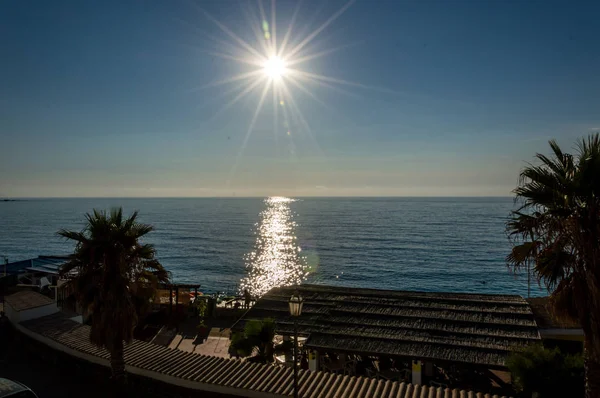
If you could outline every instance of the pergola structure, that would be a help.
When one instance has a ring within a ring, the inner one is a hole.
[[[180,302],[180,295],[179,297],[180,290],[183,291],[187,290],[188,292],[193,289],[194,291],[194,298],[198,298],[198,290],[201,285],[199,284],[187,284],[165,283],[161,283],[157,286],[159,290],[169,290],[169,314],[173,313],[173,304],[175,304],[175,312],[177,312],[177,309]],[[173,300],[173,296],[175,296],[176,300]],[[189,295],[188,300],[189,302]],[[175,295],[172,294],[175,293]]]
[[[374,358],[388,358],[412,364],[412,382],[420,380],[421,365],[425,377],[433,365],[438,365],[466,367],[489,373],[490,378],[495,380],[493,370],[506,370],[505,361],[508,355],[514,348],[540,341],[540,335],[530,305],[519,295],[499,295],[397,291],[311,285],[273,288],[264,296],[233,326],[233,330],[242,330],[247,320],[271,318],[276,321],[278,335],[293,336],[293,320],[289,313],[288,302],[295,290],[304,298],[304,309],[298,320],[298,334],[307,338],[304,344],[313,363],[310,367],[320,371],[319,357],[327,353]]]

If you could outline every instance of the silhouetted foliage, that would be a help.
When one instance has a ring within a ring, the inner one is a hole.
[[[588,397],[600,398],[600,134],[594,134],[578,142],[575,154],[565,153],[554,140],[549,142],[552,152],[551,157],[537,153],[537,164],[530,164],[521,171],[519,185],[514,191],[518,206],[507,225],[509,235],[515,239],[515,246],[507,257],[508,264],[517,270],[528,265],[533,265],[535,274],[547,287],[551,293],[550,300],[557,316],[567,317],[576,320],[583,328],[585,339],[586,392]]]
[[[155,250],[152,245],[140,243],[140,238],[153,230],[152,226],[137,222],[137,211],[128,218],[123,219],[122,208],[117,208],[109,213],[95,210],[86,216],[87,224],[81,232],[61,230],[57,234],[76,242],[76,247],[68,262],[61,268],[61,275],[72,285],[78,300],[89,317],[88,321],[91,327],[90,340],[93,344],[108,349],[111,355],[111,364],[114,380],[125,381],[125,375],[123,354],[124,342],[130,342],[133,338],[133,332],[140,314],[145,313],[154,295],[158,282],[169,282],[169,274],[155,258]]]
[[[231,339],[230,352],[234,355],[245,357],[254,356],[248,360],[256,362],[265,363],[273,362],[274,358],[275,321],[271,318],[262,320],[249,320],[246,324],[243,332],[237,332],[232,334]]]
[[[558,348],[550,349],[545,348],[541,345],[536,344],[511,354],[507,360],[507,366],[511,372],[513,386],[529,398],[533,392],[537,392],[540,398],[553,397],[584,397],[584,363],[583,358],[580,354],[574,355],[562,354]]]

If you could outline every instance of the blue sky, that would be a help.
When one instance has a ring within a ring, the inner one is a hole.
[[[215,83],[257,68],[215,54],[248,57],[236,42],[206,16],[211,16],[259,51],[263,49],[252,28],[260,28],[258,2],[147,1],[4,1],[0,14],[0,149],[0,197],[89,196],[251,196],[276,195],[305,196],[371,195],[420,196],[507,196],[516,183],[519,169],[538,151],[546,151],[548,138],[555,138],[569,149],[576,138],[600,129],[600,57],[599,2],[505,1],[356,1],[301,50],[304,56],[343,46],[340,50],[293,66],[299,70],[336,79],[325,83],[303,81],[304,91],[287,82],[296,109],[288,101],[275,109],[270,91],[249,135],[249,127],[262,92],[262,84],[228,109],[222,110],[236,95],[235,84]],[[291,49],[347,4],[343,1],[320,2],[307,0],[300,5],[290,39]],[[297,3],[280,1],[276,5],[276,37],[279,45],[290,24]],[[264,11],[270,22],[271,2],[264,1]],[[306,123],[297,116],[300,109]]]

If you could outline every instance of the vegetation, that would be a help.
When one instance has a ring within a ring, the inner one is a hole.
[[[508,264],[516,269],[533,264],[535,273],[551,292],[551,302],[557,315],[577,320],[582,326],[584,333],[585,376],[586,393],[588,397],[600,397],[600,135],[596,134],[578,141],[575,154],[565,153],[554,140],[549,142],[552,152],[550,157],[540,154],[535,155],[539,164],[530,164],[521,172],[519,184],[514,191],[519,208],[513,212],[507,227],[510,236],[514,238],[516,244],[507,258]]]
[[[269,318],[262,320],[249,320],[246,324],[243,332],[237,332],[232,334],[231,338],[230,353],[237,356],[246,357],[252,356],[249,361],[264,363],[268,363],[273,362],[275,349],[274,348],[275,327],[276,325],[274,320]]]
[[[155,257],[155,250],[152,245],[140,243],[140,239],[153,230],[153,226],[137,223],[137,211],[128,218],[123,219],[122,208],[117,208],[107,212],[94,210],[92,214],[86,214],[87,224],[82,232],[60,230],[58,234],[76,242],[75,250],[61,270],[61,275],[69,280],[73,287],[77,298],[88,315],[91,327],[90,341],[99,347],[105,348],[110,352],[113,380],[120,382],[125,382],[124,342],[130,342],[139,316],[146,310],[153,296],[158,282],[169,282],[169,275]]]
[[[198,316],[202,319],[206,316],[207,308],[208,310],[207,300],[202,297],[198,297],[194,302],[194,304],[196,307],[196,311]]]
[[[584,367],[582,355],[563,355],[558,348],[548,349],[536,344],[511,354],[507,360],[507,366],[511,372],[513,385],[518,391],[523,393],[527,396],[531,396],[534,392],[538,393],[539,398],[552,397],[582,397],[584,393]]]

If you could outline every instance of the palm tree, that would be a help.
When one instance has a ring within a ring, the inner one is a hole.
[[[595,134],[578,141],[575,154],[564,153],[554,140],[549,142],[552,152],[550,157],[540,154],[535,155],[539,164],[530,164],[522,170],[518,186],[514,191],[518,208],[513,212],[507,226],[508,233],[516,242],[506,260],[515,270],[533,264],[535,274],[546,286],[551,293],[550,299],[556,315],[578,320],[584,332],[584,344],[587,398],[600,397],[600,134]]]
[[[275,321],[270,318],[262,320],[251,320],[247,322],[243,331],[234,333],[231,337],[230,352],[237,356],[248,357],[253,356],[247,360],[254,362],[265,363],[273,362],[275,350],[274,341],[276,326]]]
[[[75,251],[61,270],[61,275],[67,279],[74,289],[77,299],[88,314],[91,327],[90,342],[109,351],[113,378],[116,382],[125,382],[124,343],[132,341],[134,329],[141,311],[153,296],[158,282],[169,282],[169,275],[155,257],[155,249],[151,244],[141,244],[140,238],[152,231],[154,227],[136,221],[138,213],[134,212],[129,218],[124,219],[121,207],[109,212],[94,210],[92,214],[86,214],[87,224],[82,232],[63,230],[57,232],[61,236],[76,242]]]

